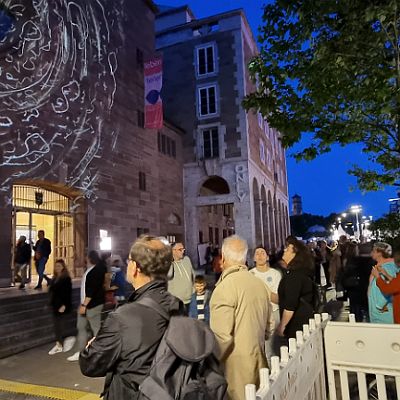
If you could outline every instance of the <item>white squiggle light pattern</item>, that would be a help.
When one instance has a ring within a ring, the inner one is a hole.
[[[124,0],[4,0],[0,2],[15,19],[14,26],[0,43],[0,156],[0,191],[8,192],[14,179],[33,178],[57,180],[59,163],[65,159],[77,160],[76,164],[70,167],[66,184],[82,190],[87,198],[96,199],[96,184],[99,175],[93,165],[93,160],[100,156],[106,135],[111,135],[110,142],[114,148],[118,132],[105,132],[104,121],[112,109],[117,88],[115,75],[118,65],[117,57],[118,49],[113,40],[119,35],[117,43],[121,42],[123,32],[115,32],[115,27],[122,27]]]

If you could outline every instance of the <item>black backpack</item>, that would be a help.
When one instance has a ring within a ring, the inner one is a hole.
[[[214,354],[216,343],[214,335],[204,322],[183,316],[171,316],[167,313],[152,299],[148,297],[144,297],[137,302],[154,310],[170,322],[162,338],[147,376],[139,387],[138,400],[226,400],[227,383],[219,367],[218,361]]]

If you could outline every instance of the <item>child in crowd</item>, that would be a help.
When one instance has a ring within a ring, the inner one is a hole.
[[[189,307],[189,317],[205,321],[208,325],[209,323],[210,315],[209,304],[211,296],[211,291],[206,288],[206,283],[205,279],[203,275],[199,275],[195,277],[195,284],[194,282],[195,291],[192,296],[191,301]]]

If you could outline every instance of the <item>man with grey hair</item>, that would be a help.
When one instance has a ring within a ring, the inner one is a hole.
[[[264,350],[265,339],[269,334],[271,323],[270,291],[264,283],[249,272],[245,264],[248,249],[247,242],[239,236],[235,235],[225,239],[222,246],[222,275],[217,283],[211,299],[211,318],[210,325],[216,337],[219,348],[219,357],[225,368],[225,374],[228,384],[228,395],[231,400],[242,400],[245,396],[245,385],[251,383],[259,385],[259,369],[267,366]]]

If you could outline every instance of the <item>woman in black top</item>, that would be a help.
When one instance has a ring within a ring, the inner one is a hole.
[[[296,337],[296,331],[303,329],[303,324],[308,324],[314,313],[312,304],[313,298],[313,289],[314,267],[312,255],[305,245],[300,241],[293,237],[287,238],[287,244],[282,258],[287,264],[288,268],[281,281],[278,288],[278,292],[281,322],[277,328],[277,335],[292,338]]]
[[[65,337],[66,317],[71,310],[72,306],[72,282],[66,265],[64,260],[60,259],[55,262],[54,275],[49,287],[50,301],[50,305],[53,313],[54,325],[56,340],[56,344],[49,352],[49,356],[63,351],[67,351],[70,349],[63,348],[63,342]],[[70,343],[69,345],[64,347],[71,347]]]

